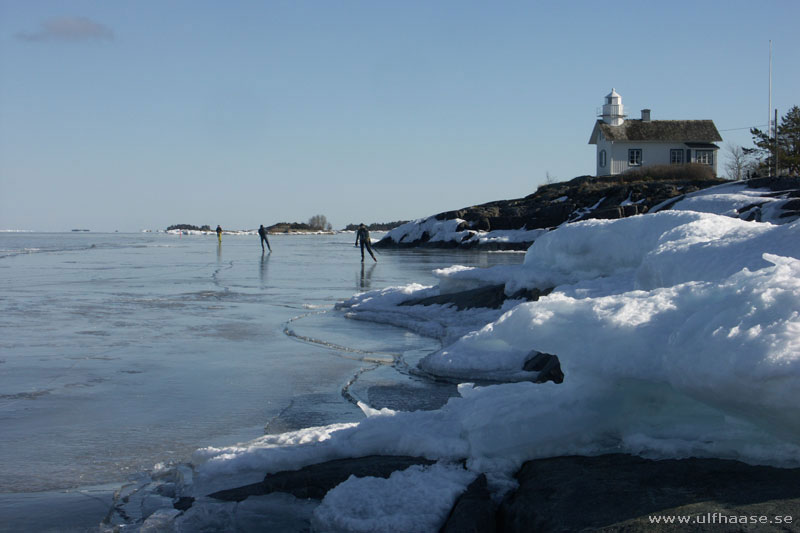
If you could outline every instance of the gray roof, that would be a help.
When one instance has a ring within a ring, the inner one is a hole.
[[[686,142],[703,142],[707,143],[723,141],[712,120],[661,120],[645,121],[634,119],[624,120],[621,126],[612,126],[598,119],[596,123],[590,139],[589,144],[596,144],[599,131],[608,140],[613,142],[624,141]]]

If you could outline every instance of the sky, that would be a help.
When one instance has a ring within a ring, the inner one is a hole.
[[[769,41],[773,42],[772,106],[781,116],[800,101],[800,2],[789,0],[748,1],[598,2],[356,1],[141,1],[133,2],[0,0],[0,230],[68,231],[75,228],[103,231],[157,230],[179,223],[249,229],[281,222],[303,222],[320,213],[337,229],[351,223],[408,220],[491,201],[527,196],[548,180],[560,181],[595,172],[595,147],[587,143],[604,96],[616,88],[631,119],[650,107],[653,119],[713,119],[726,144],[752,146],[749,126],[765,126],[769,112]]]

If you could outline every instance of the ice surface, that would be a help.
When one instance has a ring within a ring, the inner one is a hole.
[[[29,506],[53,504],[47,491],[137,479],[125,492],[127,514],[136,524],[174,496],[188,496],[199,479],[187,463],[195,449],[249,441],[263,434],[358,421],[365,417],[354,401],[374,401],[379,407],[434,409],[456,393],[453,386],[430,385],[407,372],[410,364],[441,345],[437,339],[423,338],[404,329],[348,320],[333,305],[354,293],[416,281],[435,283],[432,270],[456,263],[485,266],[498,263],[519,263],[523,257],[444,251],[382,251],[379,263],[364,267],[349,235],[273,236],[273,253],[262,255],[257,236],[230,236],[219,247],[215,235],[125,234],[52,234],[5,232],[0,237],[0,314],[0,486],[5,501],[14,501],[16,491],[24,493]],[[13,516],[13,509],[5,508],[3,521],[36,531],[36,517]],[[399,391],[413,391],[420,401],[407,401]],[[108,512],[77,519],[99,522]],[[162,480],[163,470],[176,473],[169,482]],[[160,519],[173,525],[171,512]],[[117,512],[112,519],[130,525]],[[427,401],[426,387],[433,391],[433,401]],[[137,480],[151,471],[153,480]]]

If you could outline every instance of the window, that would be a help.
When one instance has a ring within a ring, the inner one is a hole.
[[[640,166],[642,163],[642,149],[628,149],[628,160],[629,166]]]
[[[604,149],[599,152],[598,159],[598,164],[600,168],[605,168],[607,163],[607,157],[606,152]]]
[[[713,165],[713,150],[695,150],[695,159],[697,163],[709,165]]]
[[[683,149],[670,149],[670,164],[680,164],[684,163],[684,153]]]

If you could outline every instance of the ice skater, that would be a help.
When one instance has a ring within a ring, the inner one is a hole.
[[[364,262],[364,251],[365,245],[368,252],[375,262],[378,262],[374,254],[371,246],[371,242],[368,229],[362,222],[358,228],[356,233],[356,237],[355,246],[357,247],[360,241],[361,247],[361,261]]]
[[[222,229],[220,225],[218,225],[216,229],[216,232],[218,239],[219,244],[221,244],[221,241]]]
[[[271,253],[271,247],[267,237],[267,231],[262,224],[258,230],[258,233],[260,237],[261,242],[262,254],[265,250],[264,244],[266,243],[266,246]]]

